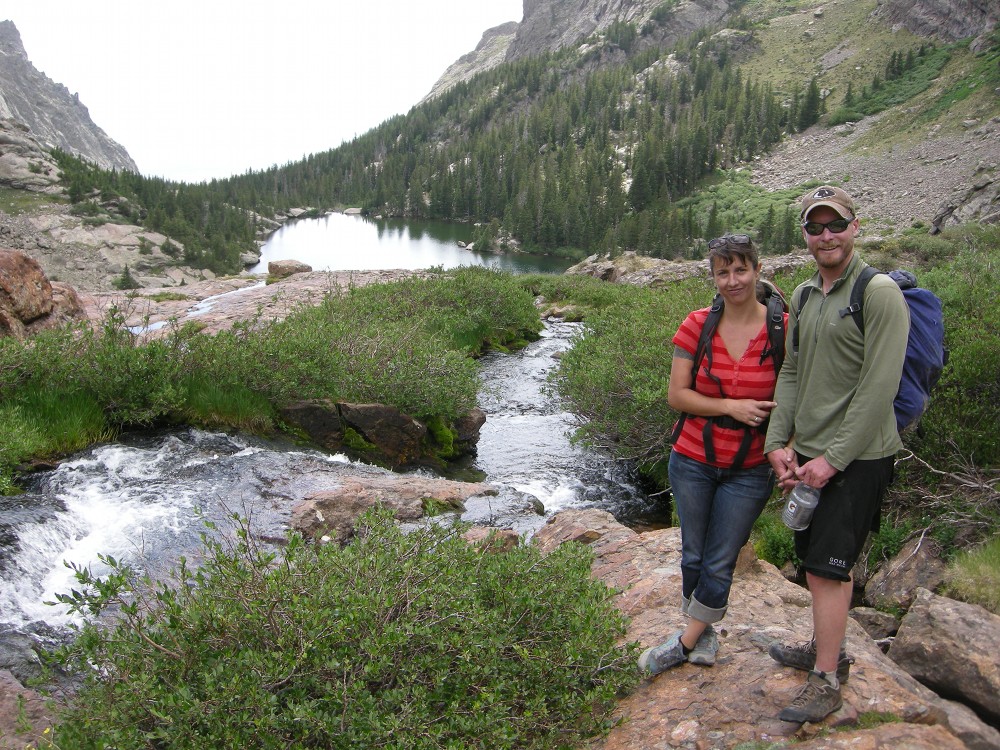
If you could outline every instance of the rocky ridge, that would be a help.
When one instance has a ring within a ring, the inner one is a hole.
[[[973,51],[978,48],[982,35],[1000,21],[1000,6],[991,0],[923,0],[917,4],[910,0],[880,0],[876,13],[896,28],[904,28],[919,36],[934,37],[949,41],[976,37],[972,43]]]
[[[176,286],[215,278],[213,272],[180,264],[161,250],[166,236],[132,224],[111,222],[95,223],[73,213],[60,184],[60,171],[46,147],[24,124],[11,119],[0,118],[0,187],[18,191],[8,205],[0,203],[0,247],[23,251],[36,260],[51,281],[61,281],[83,290],[110,290],[127,265],[132,275],[139,283],[153,287]],[[273,218],[257,216],[262,232],[270,232],[288,217]],[[248,265],[257,262],[259,255],[250,254],[242,260]],[[113,201],[103,205],[113,214],[116,208]],[[182,244],[172,240],[182,250]]]
[[[89,112],[77,94],[71,94],[65,86],[52,81],[32,65],[23,46],[19,32],[11,20],[0,21],[0,117],[15,119],[27,125],[35,136],[49,147],[55,146],[93,162],[105,170],[117,169],[138,172],[138,168],[124,147],[112,139],[92,121]]]
[[[567,3],[560,0],[524,0],[524,17],[507,54],[507,60],[515,60],[575,45],[593,34],[602,32],[616,22],[632,23],[640,29],[659,6],[663,5],[662,0],[585,0],[575,3]],[[648,44],[661,44],[684,36],[700,28],[718,23],[740,3],[723,0],[681,0],[673,5],[668,26],[646,38]]]
[[[494,68],[504,62],[511,44],[515,37],[518,26],[517,22],[512,21],[486,30],[474,50],[464,55],[450,65],[418,105],[436,97],[459,83],[470,79],[478,73]]]

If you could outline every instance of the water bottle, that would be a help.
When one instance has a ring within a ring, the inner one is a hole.
[[[801,481],[791,490],[782,514],[782,520],[791,530],[800,531],[806,529],[810,523],[815,509],[818,504],[820,496],[820,490]]]

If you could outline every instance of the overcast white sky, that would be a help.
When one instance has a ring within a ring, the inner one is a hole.
[[[0,20],[13,20],[34,68],[78,94],[96,124],[129,152],[143,174],[193,182],[284,164],[334,147],[413,107],[427,93],[448,66],[479,43],[483,31],[505,22],[522,20],[522,0],[289,0],[265,3],[242,0],[0,0]]]

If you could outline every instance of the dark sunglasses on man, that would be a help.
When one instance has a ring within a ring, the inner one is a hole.
[[[829,229],[832,233],[837,234],[845,231],[854,220],[841,218],[826,223],[814,222],[806,222],[802,224],[804,231],[811,236],[818,236],[822,234],[825,229]]]

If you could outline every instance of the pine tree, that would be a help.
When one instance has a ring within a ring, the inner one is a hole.
[[[797,126],[799,131],[804,130],[814,124],[819,120],[821,108],[821,96],[817,80],[813,76],[810,83],[798,114],[798,119]]]
[[[126,264],[120,277],[113,281],[111,285],[120,290],[132,290],[142,288],[142,286],[133,276],[127,264]]]

